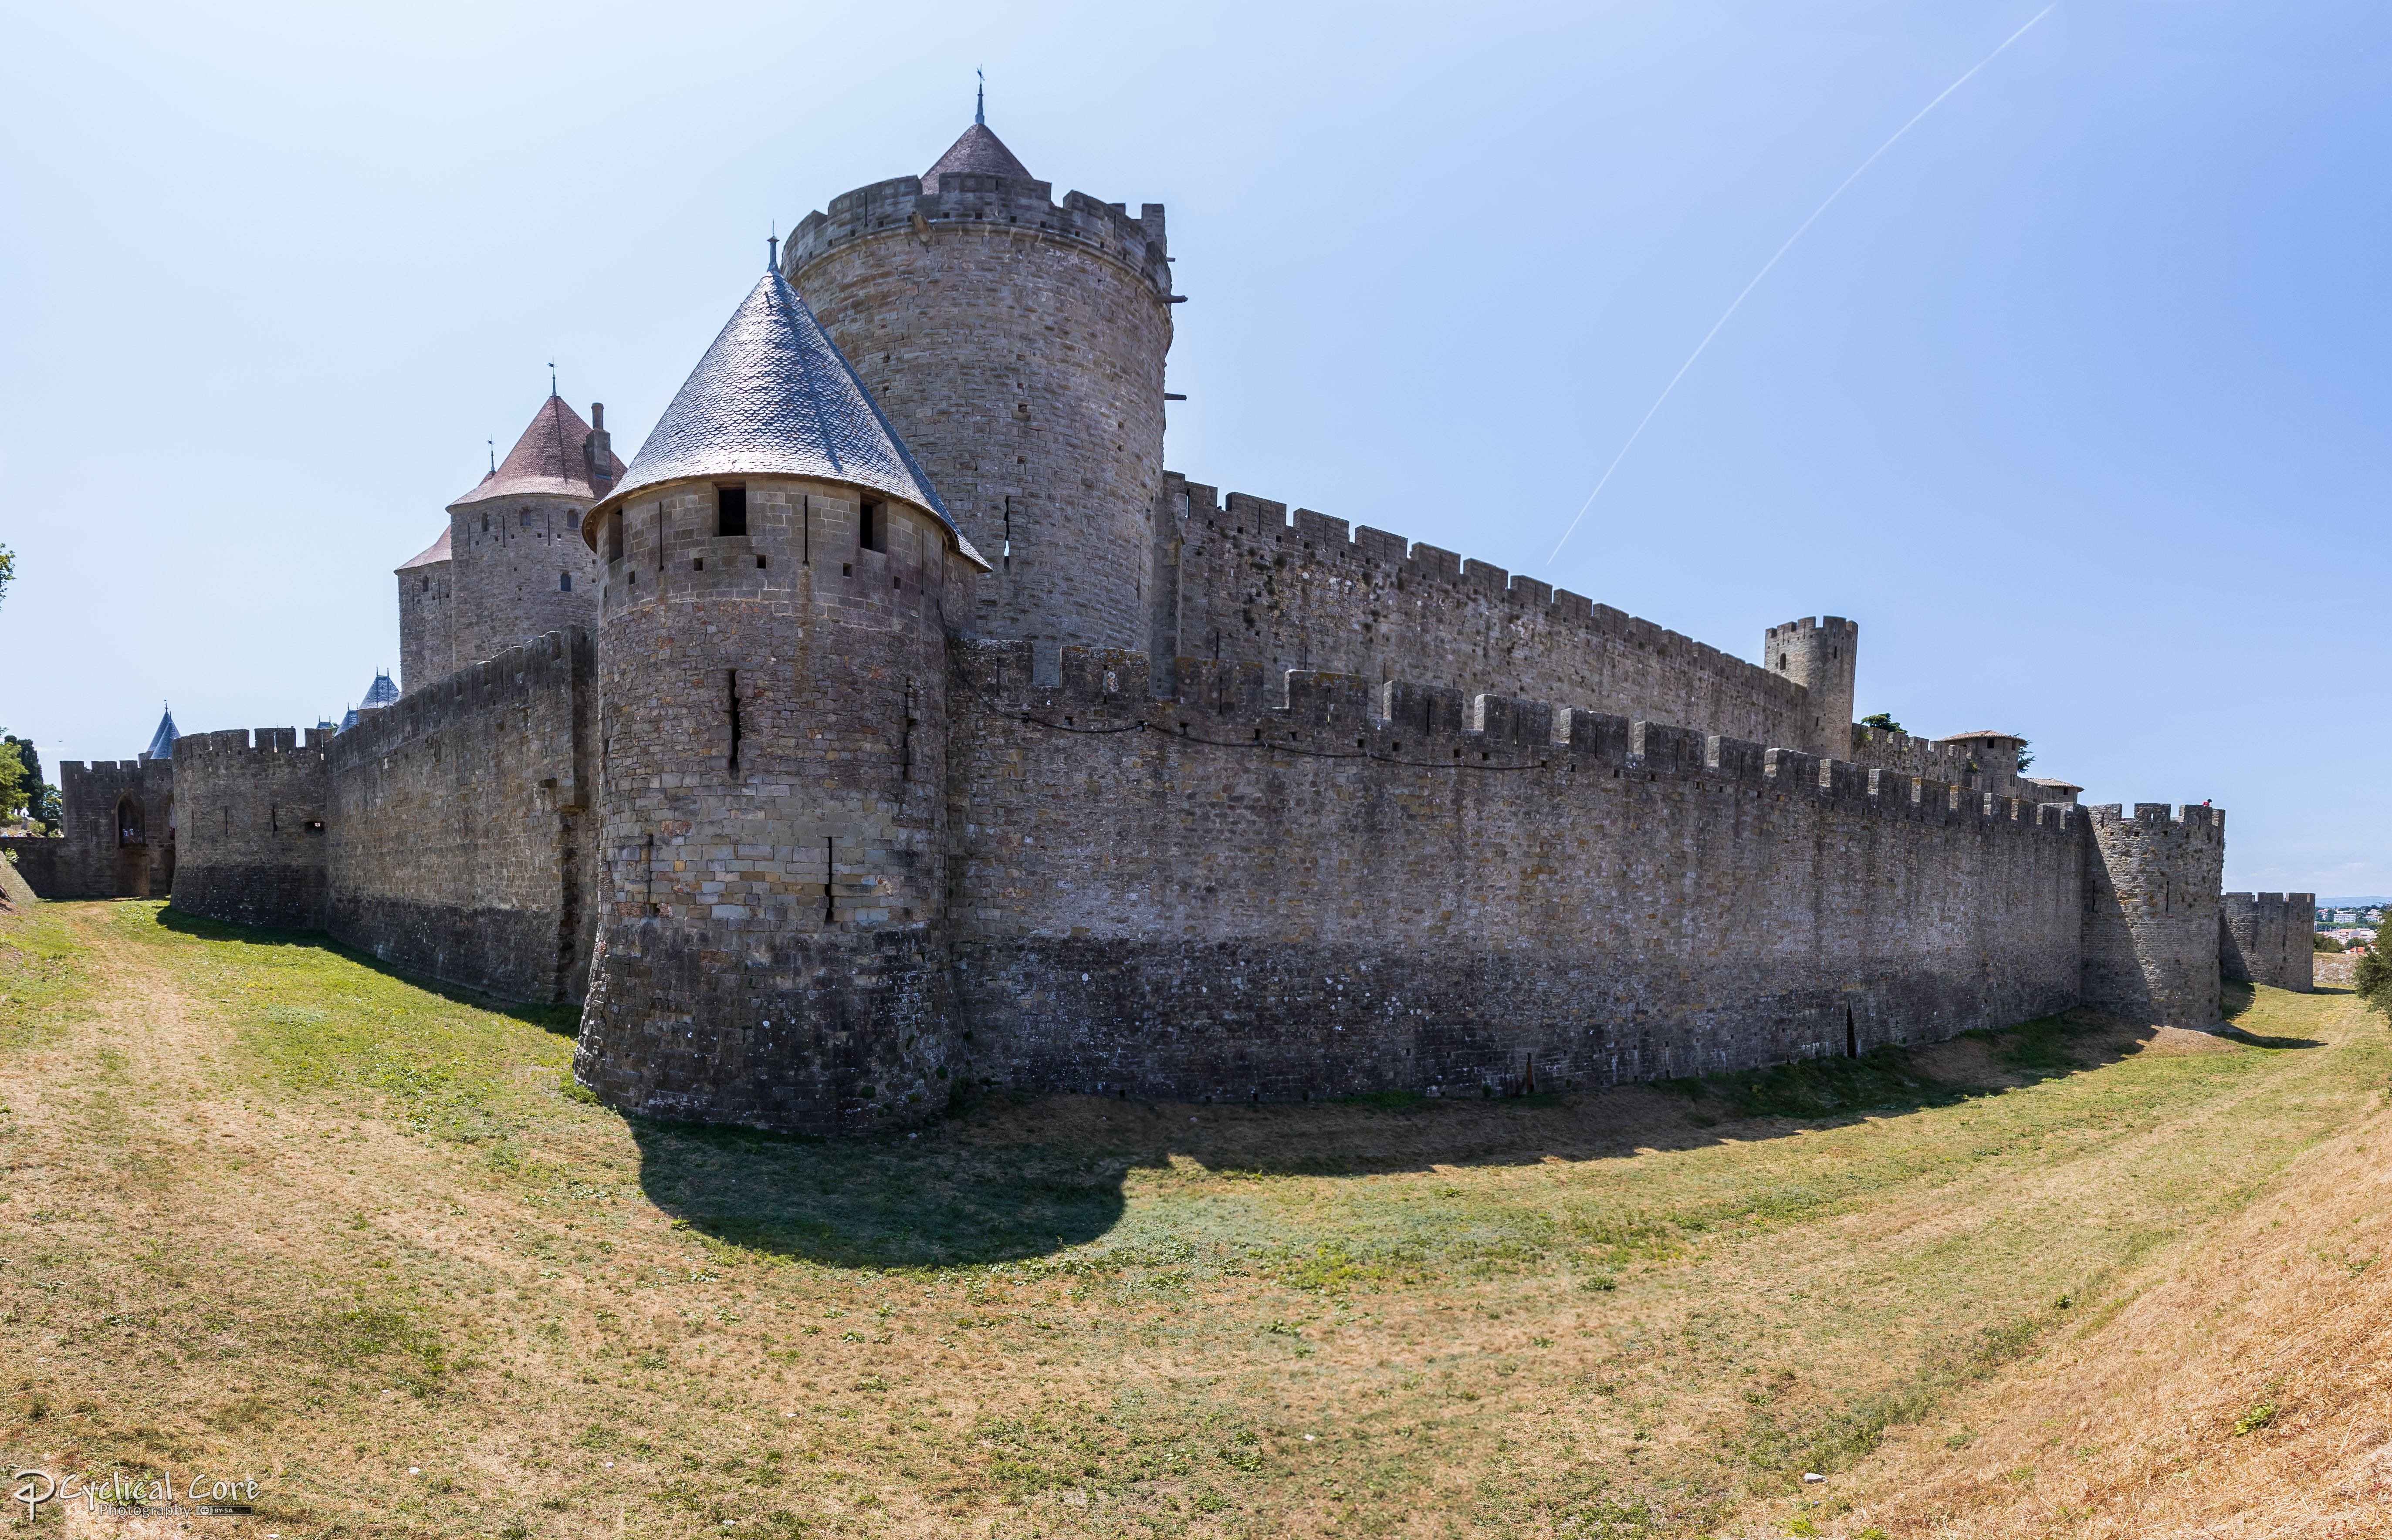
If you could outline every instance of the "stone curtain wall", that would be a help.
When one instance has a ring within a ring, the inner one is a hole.
[[[15,869],[36,897],[46,899],[72,897],[62,888],[60,874],[70,864],[68,844],[63,838],[44,836],[0,836],[0,860],[10,854],[16,856]]]
[[[1573,700],[1622,716],[1687,726],[1774,744],[1805,741],[1804,690],[1792,680],[1648,622],[1476,561],[1368,527],[1348,536],[1346,522],[1236,493],[1218,505],[1215,488],[1169,477],[1162,505],[1165,541],[1155,655],[1352,675],[1376,681],[1401,679],[1540,700]]]
[[[2126,817],[2118,804],[2086,808],[2096,852],[2085,862],[2083,1002],[2137,1023],[2207,1029],[2219,1020],[2219,892],[2224,840],[2224,810],[2189,805],[2173,816],[2169,804],[2143,804]]]
[[[975,616],[956,618],[983,634],[1094,645],[1145,647],[1151,608],[1153,504],[1163,481],[1164,360],[1173,334],[1162,205],[1144,205],[1140,218],[1075,191],[1055,205],[1046,181],[953,174],[930,195],[910,175],[855,190],[805,218],[788,242],[783,269],[917,457],[956,524],[994,568],[979,581]]]
[[[591,499],[526,495],[465,504],[453,510],[451,534],[452,598],[448,607],[449,656],[423,678],[423,683],[564,629],[591,628],[596,624],[602,562],[581,537],[581,522]],[[560,587],[560,576],[570,578],[570,589]]]
[[[1293,1098],[1412,1087],[1477,1096],[1485,1087],[1584,1086],[1762,1065],[2008,1025],[2074,1002],[2084,842],[2073,809],[2028,805],[1730,738],[1459,691],[1299,673],[1279,679],[1261,667],[1179,660],[1180,702],[1152,701],[1142,654],[1066,652],[1060,687],[1033,687],[1031,649],[1018,642],[967,648],[956,710],[956,947],[968,1073],[1020,1086],[1158,1097]]]
[[[2311,893],[2229,893],[2219,896],[2219,958],[2223,977],[2305,991],[2315,988],[2315,895]]]
[[[184,735],[175,743],[178,859],[173,908],[207,917],[244,925],[321,929],[326,916],[326,787],[323,731],[282,729],[258,729],[254,745],[247,729]]]
[[[585,631],[556,632],[465,668],[364,716],[330,744],[329,899],[324,925],[338,939],[413,972],[535,1003],[579,999],[585,990],[596,910],[583,896],[596,873],[595,708],[591,642]]]

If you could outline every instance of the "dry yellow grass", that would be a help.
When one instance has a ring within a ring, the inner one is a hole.
[[[1819,1534],[2007,1537],[2341,1537],[2392,1533],[2392,1127],[2379,1096],[2374,1106],[2293,1162],[2254,1202],[2189,1231],[2126,1280],[2113,1304],[2041,1357],[1950,1405],[1936,1420],[1900,1431],[1831,1504],[1843,1511],[1809,1520]],[[2385,1026],[2346,993],[2329,997],[2342,1030],[2380,1033]],[[1753,1533],[1782,1534],[1799,1507],[1774,1503],[1745,1516]]]
[[[190,1520],[193,1529],[299,1535],[1696,1535],[1741,1522],[1858,1533],[1856,1497],[1914,1476],[1962,1482],[2000,1429],[1983,1391],[2108,1339],[2069,1336],[2096,1313],[2374,1113],[2392,1044],[2340,1002],[2261,992],[2243,1041],[2053,1023],[1903,1055],[1540,1103],[1220,1108],[1060,1097],[979,1108],[921,1139],[836,1145],[631,1122],[569,1094],[562,1024],[418,985],[306,938],[230,932],[128,903],[48,906],[0,918],[1,1456],[59,1469],[257,1475],[264,1520]],[[1939,1442],[1959,1405],[1987,1431],[1938,1466]]]

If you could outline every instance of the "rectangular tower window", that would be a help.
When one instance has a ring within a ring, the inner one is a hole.
[[[718,509],[717,536],[745,537],[748,533],[746,491],[744,486],[719,486],[717,490]]]
[[[888,516],[886,504],[865,500],[859,505],[859,542],[861,549],[883,552],[888,550]]]
[[[606,559],[610,562],[620,560],[624,554],[624,537],[623,516],[619,510],[608,514],[605,524],[605,540]]]

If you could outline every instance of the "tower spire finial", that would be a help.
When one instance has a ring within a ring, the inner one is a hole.
[[[552,397],[555,396],[557,393],[557,386],[556,367],[552,359],[549,365],[552,371]]]
[[[768,237],[768,269],[777,270],[778,266],[777,247],[777,224],[775,220],[770,227],[772,232]]]
[[[984,70],[976,68],[976,76],[979,82],[976,91],[975,125],[984,125]]]

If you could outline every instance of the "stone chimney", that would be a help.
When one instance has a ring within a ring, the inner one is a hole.
[[[603,404],[592,402],[591,415],[592,426],[585,440],[585,459],[591,484],[594,491],[603,498],[611,489],[614,480],[610,436],[604,427]]]

